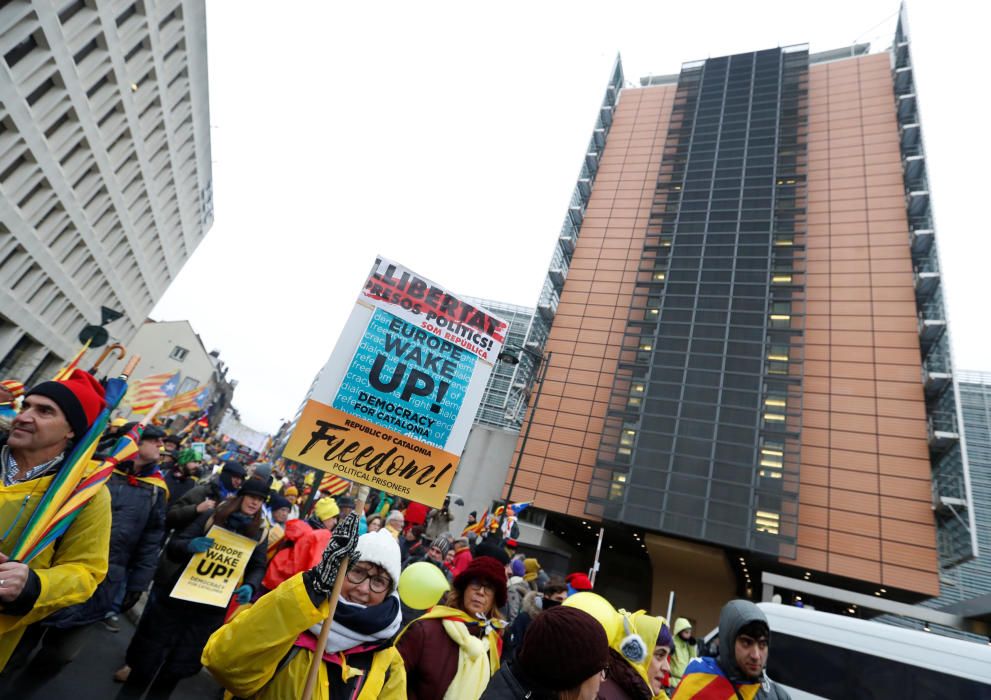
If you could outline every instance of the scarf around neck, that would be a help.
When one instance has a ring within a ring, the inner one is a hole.
[[[400,630],[402,617],[398,593],[392,592],[380,605],[366,606],[339,598],[325,649],[326,653],[345,652],[363,645],[388,640]],[[316,636],[320,634],[322,622],[310,627],[309,632]]]

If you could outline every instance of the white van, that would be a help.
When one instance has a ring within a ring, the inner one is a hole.
[[[758,603],[770,623],[771,637],[767,673],[770,678],[788,689],[794,700],[863,698],[873,700],[905,700],[942,699],[991,700],[991,646],[893,626],[882,623],[772,603]]]

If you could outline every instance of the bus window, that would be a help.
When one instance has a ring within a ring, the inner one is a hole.
[[[867,700],[927,700],[939,698],[958,698],[971,700],[991,700],[991,685],[943,673],[938,669],[921,667],[778,632],[772,632],[767,674],[774,681],[803,691],[828,698],[855,698]]]

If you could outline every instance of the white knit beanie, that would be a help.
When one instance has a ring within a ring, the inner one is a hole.
[[[360,553],[360,561],[374,564],[385,570],[392,579],[392,591],[396,590],[401,572],[401,557],[399,545],[389,532],[384,529],[362,535],[358,538],[357,548]]]

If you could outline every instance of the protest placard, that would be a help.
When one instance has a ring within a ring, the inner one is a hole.
[[[487,381],[507,334],[507,323],[397,263],[378,257],[343,331],[315,386],[283,453],[285,457],[424,504],[440,507],[449,489]]]
[[[189,601],[222,607],[226,607],[242,576],[253,551],[259,543],[255,541],[214,525],[207,534],[215,543],[206,552],[194,554],[171,592],[171,597]]]

